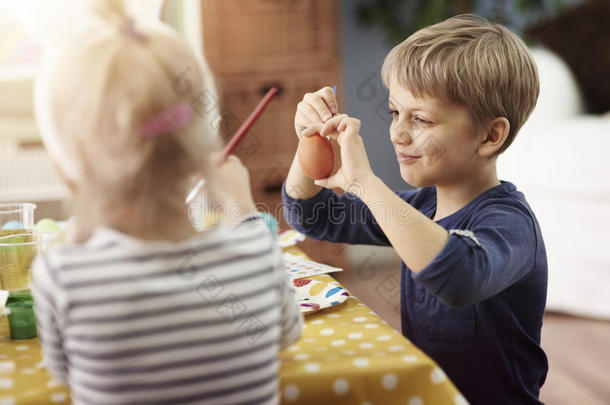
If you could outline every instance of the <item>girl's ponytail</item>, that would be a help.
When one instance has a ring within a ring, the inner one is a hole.
[[[123,29],[128,23],[130,18],[127,14],[125,5],[123,0],[94,0],[92,6],[93,13],[107,23],[119,29]]]

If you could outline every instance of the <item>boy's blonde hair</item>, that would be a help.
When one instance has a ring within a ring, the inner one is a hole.
[[[536,66],[524,43],[513,33],[501,25],[493,24],[478,16],[467,14],[457,16],[417,31],[392,49],[385,59],[382,69],[382,80],[387,87],[392,79],[410,90],[416,97],[424,95],[446,99],[464,107],[468,110],[475,128],[479,129],[496,117],[504,117],[510,122],[510,130],[507,139],[497,153],[503,152],[512,142],[534,108],[539,94],[539,82]]]
[[[75,199],[78,216],[91,228],[102,224],[140,236],[153,224],[158,223],[161,215],[186,211],[185,198],[194,175],[205,175],[209,165],[208,152],[219,148],[218,139],[201,111],[192,111],[192,121],[171,133],[151,137],[141,136],[141,125],[179,103],[189,103],[210,84],[203,73],[202,67],[191,48],[170,28],[161,23],[141,25],[127,15],[123,2],[119,0],[99,0],[94,3],[94,25],[61,48],[40,78],[42,91],[37,96],[37,116],[43,139],[50,149],[61,150],[55,154],[50,150],[52,158],[69,160],[56,162],[62,172],[75,186]],[[192,89],[191,93],[176,90],[176,80],[187,71],[188,79],[182,82]]]

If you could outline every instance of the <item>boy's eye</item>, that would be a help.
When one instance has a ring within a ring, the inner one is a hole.
[[[389,112],[392,116],[393,118],[397,118],[399,114],[400,113],[396,110],[394,110],[390,109]]]
[[[415,122],[419,124],[428,125],[432,123],[432,122],[422,118],[418,116],[415,116],[411,119]]]

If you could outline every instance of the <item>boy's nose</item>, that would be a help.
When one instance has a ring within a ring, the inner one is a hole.
[[[391,141],[395,144],[404,144],[408,145],[412,143],[413,139],[410,128],[405,124],[397,123],[390,129],[390,133]]]

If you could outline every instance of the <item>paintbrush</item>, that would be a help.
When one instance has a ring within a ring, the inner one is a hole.
[[[235,149],[239,143],[245,136],[247,132],[262,113],[271,100],[279,91],[276,87],[271,87],[252,112],[232,137],[231,139],[224,149],[221,157],[216,165],[221,166]],[[189,194],[185,201],[187,204],[196,198],[197,194],[200,193],[205,184],[205,180],[201,179]]]

